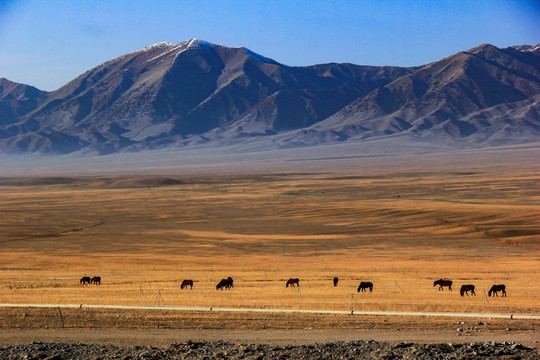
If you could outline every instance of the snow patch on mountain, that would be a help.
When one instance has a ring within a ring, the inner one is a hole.
[[[165,48],[173,46],[175,46],[175,45],[169,42],[159,42],[161,43],[154,44],[143,48],[136,51],[134,52],[146,52],[161,48]]]
[[[538,51],[536,50],[540,50],[540,44],[537,45],[532,47],[528,49],[528,51],[533,52]]]
[[[199,39],[194,38],[190,40],[189,41],[186,47],[178,52],[173,59],[169,67],[169,71],[170,70],[176,61],[177,57],[181,54],[189,50],[195,50],[203,48],[207,48],[212,47],[212,44],[203,40],[199,40]],[[185,42],[183,42],[178,45],[178,46],[182,46]]]
[[[164,52],[145,61],[145,64],[149,62],[151,62],[160,58],[166,55],[167,55],[181,47],[181,45],[179,44],[169,49],[165,52]]]
[[[203,40],[197,39],[198,38],[195,38],[191,39],[187,46],[187,49],[199,49],[205,47],[211,47],[212,45],[212,44]]]

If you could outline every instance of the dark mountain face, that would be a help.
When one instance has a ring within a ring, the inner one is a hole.
[[[54,92],[46,93],[31,87],[0,79],[0,153],[23,152],[67,153],[77,151],[107,153],[169,147],[178,147],[204,143],[214,146],[275,137],[279,146],[313,145],[350,139],[410,133],[424,139],[435,137],[486,145],[535,141],[540,134],[540,53],[537,47],[524,46],[502,49],[489,45],[483,45],[425,66],[412,68],[361,66],[350,64],[325,64],[306,67],[289,67],[242,48],[230,48],[194,39],[178,44],[160,43],[109,61],[85,73]]]
[[[38,90],[34,87],[26,85],[14,83],[4,78],[0,78],[0,126],[6,125],[16,121],[20,117],[31,111],[37,107],[41,98],[45,96],[46,92]]]

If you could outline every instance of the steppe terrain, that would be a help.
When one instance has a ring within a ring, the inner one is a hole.
[[[539,149],[527,149],[395,157],[334,159],[273,165],[250,165],[243,168],[198,172],[196,168],[168,168],[166,173],[133,171],[133,175],[80,171],[74,175],[7,177],[0,178],[0,304],[82,304],[77,309],[51,309],[0,307],[0,344],[37,340],[61,340],[131,344],[169,344],[175,340],[200,339],[276,343],[300,343],[374,338],[386,341],[443,342],[509,340],[532,344],[538,339],[539,320],[510,319],[510,314],[540,314],[540,174]],[[420,311],[507,314],[509,319],[477,319],[289,313],[228,313],[212,311],[176,311],[95,309],[90,305],[169,306],[266,309]],[[487,297],[487,293],[492,284],[506,284],[508,297]],[[446,277],[454,281],[453,292],[433,287],[433,280]],[[217,292],[215,284],[228,276],[234,277],[234,289]],[[80,285],[81,276],[102,276],[102,285]],[[461,284],[476,284],[476,296],[459,296]],[[373,293],[356,293],[359,281],[373,281]],[[285,288],[285,281],[291,277],[300,278],[300,288]],[[194,279],[193,289],[179,289],[183,279]],[[334,276],[340,278],[337,288],[331,285]]]

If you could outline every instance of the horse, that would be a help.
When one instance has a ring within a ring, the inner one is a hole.
[[[187,286],[190,286],[191,290],[193,286],[193,280],[183,280],[183,281],[181,285],[181,289],[187,288]]]
[[[433,287],[434,286],[439,285],[439,291],[443,291],[444,290],[443,288],[444,286],[448,286],[450,291],[452,291],[452,289],[451,287],[453,282],[450,280],[446,280],[441,279],[434,281]]]
[[[333,280],[333,286],[336,287],[338,283],[339,280],[338,277],[334,277]]]
[[[84,283],[90,284],[91,282],[91,278],[87,276],[85,276],[80,279],[80,284],[86,284]]]
[[[365,289],[369,288],[370,292],[371,293],[373,289],[373,283],[371,282],[364,282],[362,281],[359,285],[357,291],[358,292],[362,291],[363,292],[368,291]]]
[[[475,286],[473,285],[462,285],[460,291],[461,296],[464,296],[465,293],[469,297],[468,292],[471,291],[471,294],[475,296],[476,296],[475,290]]]
[[[295,287],[295,283],[299,288],[299,279],[297,278],[290,278],[286,283],[286,287],[290,287],[288,286],[291,285],[291,287]]]
[[[216,286],[216,290],[220,290],[219,289],[223,290],[223,288],[230,289],[231,287],[235,287],[233,285],[233,281],[232,277],[228,277],[227,279],[222,279]]]
[[[99,276],[94,276],[90,281],[90,283],[93,283],[97,285],[100,285],[101,279],[101,277]]]
[[[489,291],[488,294],[489,297],[490,295],[491,297],[492,293],[496,296],[498,296],[498,292],[501,291],[502,291],[502,296],[506,297],[507,296],[506,292],[506,288],[504,284],[499,284],[501,285],[493,285]]]

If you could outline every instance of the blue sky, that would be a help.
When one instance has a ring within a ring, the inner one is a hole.
[[[445,0],[420,1],[362,0],[320,1],[268,0],[232,1],[177,1],[119,0],[114,1],[70,0],[0,0],[0,76],[16,82],[29,84],[44,90],[54,90],[89,69],[115,57],[158,42],[166,41],[177,43],[194,37],[229,46],[244,46],[260,54],[289,65],[306,65],[329,62],[346,62],[368,65],[392,65],[409,66],[425,64],[486,42],[501,47],[523,44],[536,44],[540,42],[540,1],[480,0],[459,1]]]

